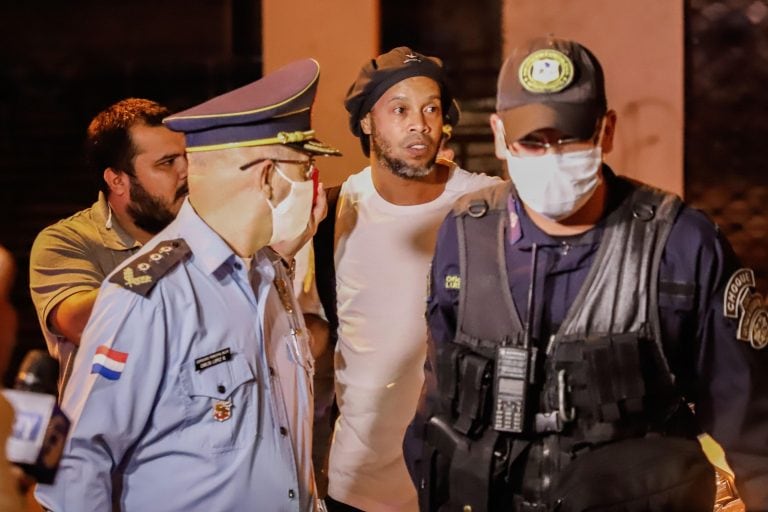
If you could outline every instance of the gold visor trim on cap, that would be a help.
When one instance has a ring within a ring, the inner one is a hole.
[[[197,152],[211,151],[244,147],[250,147],[277,144],[285,144],[301,142],[314,138],[315,130],[307,130],[309,131],[283,132],[279,132],[275,137],[234,142],[200,146],[189,146],[185,149],[188,153]]]

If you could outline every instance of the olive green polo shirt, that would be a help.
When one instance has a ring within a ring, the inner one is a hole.
[[[119,265],[142,246],[121,227],[113,216],[104,194],[100,191],[98,199],[92,206],[43,229],[34,242],[30,257],[30,291],[49,351],[60,362],[60,374],[59,387],[61,391],[70,373],[76,347],[64,337],[53,331],[48,321],[51,311],[64,300],[76,293],[99,288],[103,280]]]

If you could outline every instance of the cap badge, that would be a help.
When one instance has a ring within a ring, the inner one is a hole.
[[[422,61],[420,57],[412,53],[410,53],[405,56],[406,57],[404,61],[403,60],[403,64],[406,64],[412,62],[420,62]]]
[[[532,53],[525,58],[519,68],[519,81],[526,90],[533,93],[555,93],[565,89],[574,79],[574,67],[570,58],[560,51],[552,49],[541,49]]]

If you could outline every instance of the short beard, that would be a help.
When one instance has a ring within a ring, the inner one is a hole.
[[[140,184],[135,176],[129,176],[131,201],[127,208],[127,212],[131,217],[136,226],[153,235],[157,234],[170,224],[174,219],[177,212],[172,211],[159,199],[153,196]],[[186,182],[177,190],[174,199],[174,203],[188,193],[188,188]]]
[[[370,140],[372,148],[377,160],[383,167],[387,168],[394,174],[399,177],[410,180],[418,180],[429,175],[432,171],[435,163],[437,154],[433,155],[425,166],[410,166],[405,161],[391,156],[392,150],[391,145],[385,140],[379,138],[374,123],[371,121],[371,131]]]

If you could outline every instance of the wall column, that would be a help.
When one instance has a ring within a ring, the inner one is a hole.
[[[343,105],[345,95],[363,63],[379,54],[380,28],[379,0],[295,0],[262,0],[264,74],[268,73],[294,60],[310,57],[320,62],[321,74],[318,92],[313,111],[313,125],[322,141],[343,150],[344,157],[323,159],[318,162],[322,180],[326,186],[339,184],[349,175],[362,169],[369,162],[363,155],[358,139],[352,135],[348,127],[348,117]]]

